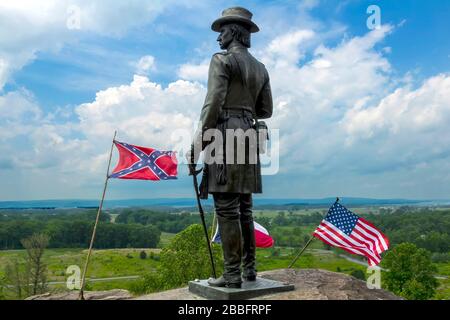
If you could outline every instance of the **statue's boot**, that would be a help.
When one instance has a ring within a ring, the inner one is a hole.
[[[256,248],[255,239],[254,224],[253,220],[251,221],[241,221],[242,234],[243,238],[243,256],[242,260],[243,266],[243,278],[248,281],[255,281],[257,273],[256,268]]]
[[[255,281],[257,273],[256,266],[256,249],[254,227],[254,222],[252,213],[253,201],[251,194],[240,194],[240,218],[243,240],[243,256],[242,260],[243,266],[243,278],[248,281]]]
[[[235,288],[240,288],[242,283],[241,274],[242,239],[241,232],[240,220],[235,218],[217,216],[222,245],[224,261],[224,271],[223,276],[218,279],[211,279],[207,282],[212,286]]]
[[[221,278],[215,279],[210,279],[208,280],[208,284],[211,286],[218,287],[237,288],[241,289],[241,283],[230,283],[225,280],[224,276],[219,277]]]

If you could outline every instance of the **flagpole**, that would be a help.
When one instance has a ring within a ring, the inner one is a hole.
[[[217,214],[213,213],[213,220],[211,230],[211,238],[210,242],[213,243],[214,239],[214,235],[216,227],[216,215]]]
[[[84,300],[84,293],[85,279],[88,267],[89,262],[92,252],[93,246],[95,239],[97,227],[99,222],[99,218],[102,210],[107,187],[109,179],[109,175],[114,143],[117,135],[117,131],[115,131],[112,143],[108,162],[108,166],[106,176],[103,192],[99,208],[98,209],[90,244],[86,260],[82,277],[81,282],[79,298],[80,300]]]
[[[215,266],[212,249],[212,245],[209,238],[208,231],[206,224],[204,211],[201,203],[200,196],[200,192],[197,179],[197,175],[203,171],[201,170],[196,171],[195,166],[195,152],[195,147],[192,143],[190,157],[188,165],[190,173],[193,177],[193,181],[196,198],[200,216],[202,223],[206,241],[209,253],[213,278],[217,278]]]
[[[312,236],[303,248],[297,255],[294,259],[290,264],[288,267],[288,269],[291,269],[298,259],[303,253],[313,240],[316,237]]]
[[[210,259],[212,269],[212,273],[215,279],[216,278],[217,278],[216,272],[213,255],[210,241],[206,224],[205,220],[205,216],[203,208],[201,204],[200,197],[200,195],[198,187],[197,177],[195,172],[193,172],[193,178],[195,193],[196,193],[197,203],[199,210],[200,216],[202,223],[207,243]]]
[[[296,262],[306,249],[311,243],[314,239],[316,237],[312,236],[303,248],[292,261],[288,267],[288,269],[291,269]],[[339,202],[340,200],[338,196],[335,203],[335,204]]]

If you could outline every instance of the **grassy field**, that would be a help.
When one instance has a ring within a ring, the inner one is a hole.
[[[92,279],[140,276],[144,274],[155,270],[159,263],[159,255],[160,249],[114,249],[112,250],[95,250],[92,255],[89,266],[89,271],[87,277]],[[74,265],[78,266],[82,271],[84,266],[87,250],[83,249],[49,249],[45,251],[44,260],[47,265],[48,271],[48,280],[50,283],[49,289],[54,290],[60,290],[65,288],[65,282],[68,276],[66,273],[67,268]],[[117,288],[129,289],[128,288],[133,279],[110,279],[106,281],[96,282],[89,282],[88,290],[107,290]],[[7,263],[16,259],[24,259],[26,255],[25,249],[15,251],[0,251],[0,278]],[[147,255],[147,259],[140,259],[140,251],[145,251]]]
[[[95,279],[134,276],[141,276],[156,269],[159,263],[158,256],[160,249],[114,249],[110,250],[95,250],[91,258],[89,269],[88,278]],[[51,289],[61,289],[65,287],[64,283],[53,283],[56,282],[65,282],[67,278],[66,270],[69,266],[76,265],[83,269],[86,254],[86,250],[78,249],[48,249],[45,254],[44,259],[48,267],[48,279]],[[348,273],[355,269],[365,270],[363,267],[335,256],[332,252],[326,253],[320,253],[313,249],[304,254],[295,266],[301,268],[319,268],[337,272],[339,266],[342,272]],[[276,250],[272,249],[258,249],[257,253],[258,271],[286,268],[292,259],[296,251],[292,249],[285,249],[281,248]],[[90,282],[88,289],[99,290],[107,290],[115,288],[128,289],[130,284],[136,279],[108,279],[107,281],[95,282]],[[0,269],[3,269],[6,264],[16,258],[23,259],[26,254],[24,250],[17,251],[0,251]],[[141,259],[139,253],[144,250],[147,254],[147,259]]]
[[[447,277],[445,278],[447,279],[438,279],[440,285],[438,289],[437,288],[436,298],[439,299],[444,299],[449,300],[450,298],[450,264],[440,263],[436,264],[438,271],[439,276]]]
[[[94,250],[89,269],[88,278],[95,279],[107,278],[106,281],[88,283],[87,290],[129,289],[136,279],[114,279],[120,277],[141,276],[149,272],[156,270],[159,263],[159,254],[161,249],[114,249],[110,250]],[[349,274],[353,271],[358,270],[366,272],[366,267],[340,257],[332,250],[326,251],[321,241],[313,241],[310,247],[296,263],[295,268],[316,268]],[[52,283],[49,288],[53,291],[65,290],[66,271],[69,266],[76,265],[83,268],[87,251],[83,249],[47,249],[44,258],[48,268],[48,281]],[[257,249],[257,267],[259,271],[287,268],[299,248],[271,248],[271,249]],[[441,285],[438,290],[436,298],[441,299],[450,299],[450,282],[448,278],[450,274],[450,264],[437,264],[440,276],[446,276],[446,279],[438,279]],[[15,259],[25,259],[26,253],[23,249],[14,251],[0,251],[0,278],[6,264]],[[160,244],[161,248],[166,246],[174,236],[174,234],[163,233]],[[147,259],[141,259],[140,255],[141,251],[146,251]],[[310,231],[308,227],[304,227],[306,231]]]
[[[291,213],[290,212],[294,215],[308,215],[315,212],[318,212],[324,215],[326,214],[327,210],[325,209],[303,209],[299,210],[294,210],[290,211],[284,210],[254,210],[253,214],[256,220],[260,217],[264,217],[273,218],[277,216],[280,212],[284,212],[287,216]]]
[[[158,246],[162,248],[166,247],[175,236],[177,234],[165,233],[167,232],[162,232],[160,239],[160,242]]]
[[[312,248],[306,250],[304,254],[297,261],[294,267],[297,268],[315,268],[327,270],[335,272],[340,272],[348,274],[355,270],[367,271],[365,267],[353,262],[348,261],[338,256],[332,251],[328,251]],[[296,249],[279,248],[276,250],[280,252],[275,256],[273,254],[273,249],[258,249],[257,253],[258,269],[259,271],[263,271],[276,269],[287,268],[297,253]]]
[[[157,269],[160,249],[114,249],[95,251],[92,257],[88,277],[93,279],[135,276],[141,276]],[[50,285],[52,291],[63,290],[65,287],[64,283],[67,277],[66,271],[69,266],[74,265],[83,266],[86,253],[86,250],[78,249],[51,249],[46,251],[44,259],[48,266],[48,282],[64,282]],[[366,267],[339,257],[332,251],[311,248],[307,250],[297,262],[294,268],[318,268],[335,272],[340,272],[348,274],[355,270],[366,272]],[[287,268],[298,249],[277,248],[275,249],[257,249],[258,270],[263,271],[283,268]],[[107,281],[95,282],[89,282],[87,289],[93,290],[128,289],[136,279],[108,279]],[[25,258],[25,250],[18,251],[0,251],[0,271],[7,263],[15,258]],[[450,282],[448,278],[439,280],[441,285],[438,290],[436,298],[441,299],[448,299],[450,295]],[[443,264],[439,264],[439,275],[450,276],[450,266]],[[141,259],[139,255],[144,250],[147,254],[147,259]],[[319,242],[313,242],[315,248]]]
[[[89,273],[88,277],[95,278],[102,278],[128,276],[140,275],[145,272],[155,269],[158,264],[157,258],[152,259],[151,256],[157,257],[159,253],[160,249],[115,249],[111,250],[94,250],[89,265]],[[84,266],[87,250],[81,249],[47,249],[44,255],[44,260],[48,267],[48,278],[50,282],[59,281],[65,281],[66,277],[66,271],[69,266],[76,265],[81,268]],[[16,258],[20,259],[24,259],[26,255],[25,249],[16,251],[0,251],[0,269],[3,269],[6,264]],[[148,259],[140,259],[139,255],[141,251],[146,251]]]

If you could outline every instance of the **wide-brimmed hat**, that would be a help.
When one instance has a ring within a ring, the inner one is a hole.
[[[222,17],[213,22],[212,27],[211,27],[213,31],[220,32],[220,29],[224,24],[233,23],[233,22],[243,24],[248,28],[251,33],[255,33],[259,31],[259,27],[252,21],[253,14],[248,10],[244,8],[240,7],[234,7],[227,9],[222,12]]]

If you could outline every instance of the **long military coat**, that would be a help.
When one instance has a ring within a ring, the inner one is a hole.
[[[235,45],[226,52],[218,53],[213,56],[209,69],[208,90],[200,119],[204,134],[208,129],[217,128],[223,131],[227,129],[241,129],[245,131],[254,127],[254,119],[266,119],[272,117],[273,103],[269,75],[264,65],[254,58],[243,45]],[[262,193],[261,172],[260,163],[249,159],[255,159],[254,154],[249,154],[256,149],[246,146],[245,162],[237,163],[237,159],[231,164],[226,163],[225,168],[215,163],[208,165],[203,180],[207,180],[207,189],[209,193],[223,192],[228,193]],[[235,155],[237,158],[237,144],[235,144]],[[226,143],[226,136],[224,136],[224,146]]]

